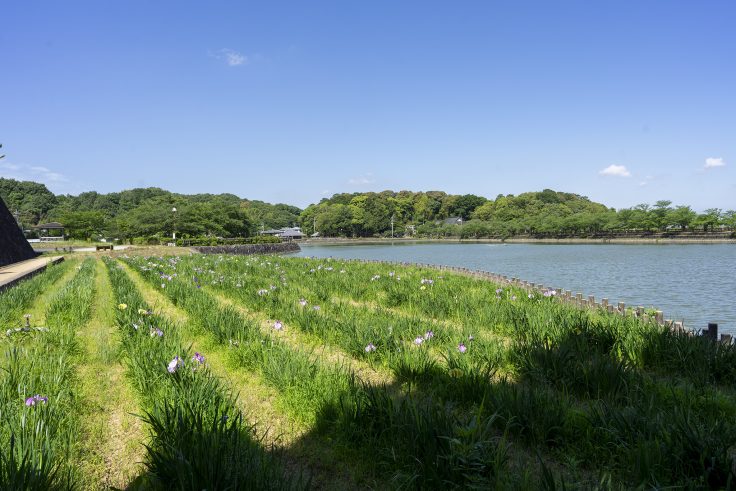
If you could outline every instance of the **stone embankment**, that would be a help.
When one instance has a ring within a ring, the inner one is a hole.
[[[243,255],[266,254],[277,254],[298,252],[301,250],[298,244],[294,242],[286,242],[284,243],[250,244],[240,245],[206,246],[189,247],[190,249],[203,254],[226,254]]]

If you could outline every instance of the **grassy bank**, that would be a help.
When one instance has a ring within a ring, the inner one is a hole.
[[[13,328],[26,310],[52,331],[13,331],[4,338],[2,416],[11,415],[0,434],[5,447],[0,478],[11,484],[28,474],[42,486],[93,488],[101,486],[193,489],[309,487],[328,489],[461,488],[527,489],[726,488],[732,486],[736,425],[736,347],[672,332],[654,323],[594,310],[580,310],[549,296],[462,275],[420,267],[295,258],[203,255],[156,257],[128,256],[88,259],[52,269],[0,295],[1,318]],[[43,418],[43,431],[25,435],[28,417]],[[123,423],[118,402],[140,417]],[[142,462],[141,466],[116,464],[122,456]],[[117,400],[111,382],[123,388],[126,400]],[[254,418],[245,409],[258,408]]]

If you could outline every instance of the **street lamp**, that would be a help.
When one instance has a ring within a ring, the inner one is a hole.
[[[172,207],[172,211],[171,209],[174,218],[173,235],[173,239],[175,242],[176,238],[176,215],[177,209],[174,207]]]

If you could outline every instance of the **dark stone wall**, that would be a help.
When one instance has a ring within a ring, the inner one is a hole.
[[[21,232],[14,218],[6,206],[2,199],[0,199],[0,267],[17,262],[29,259],[36,257],[36,254]]]
[[[242,255],[265,254],[275,254],[297,252],[301,250],[298,244],[291,242],[286,243],[268,244],[253,244],[243,245],[221,246],[208,246],[192,247],[190,248],[204,254],[229,254]]]

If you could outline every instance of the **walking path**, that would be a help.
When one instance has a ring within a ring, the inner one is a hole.
[[[32,275],[42,271],[50,264],[62,261],[65,257],[61,256],[50,257],[46,256],[15,263],[7,266],[0,267],[0,291],[13,285],[17,282]]]

